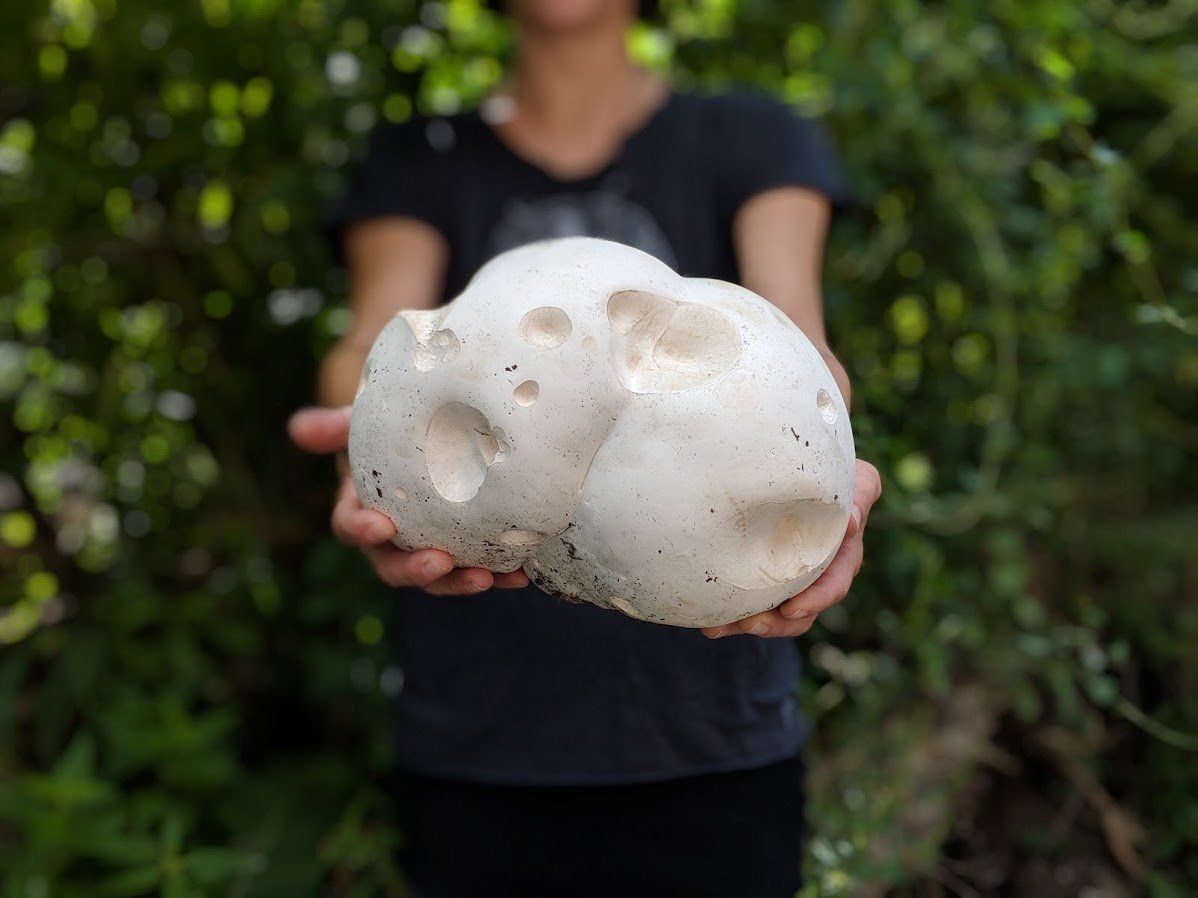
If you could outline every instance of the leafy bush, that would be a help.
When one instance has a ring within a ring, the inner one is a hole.
[[[859,451],[882,469],[888,493],[871,521],[867,566],[853,595],[802,642],[811,666],[804,696],[816,720],[807,896],[952,893],[1189,895],[1198,891],[1198,726],[1195,589],[1198,235],[1190,225],[1197,160],[1192,5],[1014,0],[1005,3],[827,2],[800,16],[786,0],[676,0],[663,23],[636,31],[633,51],[686,86],[757,83],[830,123],[852,169],[861,204],[837,224],[826,273],[833,341],[854,378]],[[369,895],[402,893],[385,790],[387,697],[399,684],[385,648],[386,595],[326,533],[330,470],[290,449],[282,432],[286,414],[309,399],[316,359],[346,324],[344,273],[331,267],[314,223],[374,122],[471,104],[498,78],[510,38],[501,21],[468,0],[419,5],[413,0],[216,0],[170,5],[139,0],[57,0],[0,6],[0,403],[12,426],[0,432],[0,644],[0,882],[11,895]]]

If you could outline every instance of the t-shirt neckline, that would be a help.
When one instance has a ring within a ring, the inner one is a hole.
[[[512,147],[482,115],[479,109],[473,110],[472,117],[502,153],[522,166],[533,171],[546,180],[556,185],[567,186],[585,185],[601,180],[619,166],[626,156],[629,147],[653,130],[675,105],[679,95],[678,89],[670,86],[665,97],[643,122],[627,134],[612,157],[593,171],[582,175],[563,177],[550,172]]]

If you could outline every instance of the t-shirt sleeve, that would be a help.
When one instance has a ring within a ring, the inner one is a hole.
[[[746,93],[727,96],[718,129],[724,132],[729,150],[721,168],[721,193],[727,212],[732,216],[748,200],[757,194],[773,188],[791,186],[810,188],[827,196],[835,211],[842,211],[852,204],[852,192],[841,161],[825,128],[817,121],[803,117],[781,102],[766,95]]]
[[[448,230],[446,191],[448,186],[444,178],[441,156],[429,143],[426,123],[416,120],[402,125],[383,125],[375,128],[369,138],[365,157],[354,172],[345,190],[330,205],[322,221],[322,228],[336,256],[340,261],[344,231],[352,224],[376,218],[395,216],[411,218],[427,223],[446,235]]]

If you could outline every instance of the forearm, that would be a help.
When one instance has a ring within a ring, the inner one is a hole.
[[[743,285],[774,303],[808,336],[829,368],[847,406],[850,402],[850,383],[844,368],[827,344],[821,288],[821,271],[824,240],[831,212],[830,202],[822,195],[806,188],[783,188],[766,191],[745,203],[734,220],[733,233]]]
[[[406,309],[431,309],[437,304],[448,259],[448,249],[443,237],[428,224],[404,218],[381,218],[359,224],[348,232],[344,247],[353,286],[350,303],[354,322],[321,363],[316,393],[322,405],[335,407],[351,404],[357,392],[365,360],[376,337],[397,312]]]
[[[317,387],[318,400],[323,406],[337,407],[351,404],[355,397],[370,344],[362,341],[344,337],[331,350],[322,361],[319,371]]]

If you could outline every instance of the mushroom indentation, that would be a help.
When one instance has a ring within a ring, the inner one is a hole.
[[[517,386],[513,392],[513,398],[518,405],[526,407],[532,405],[537,401],[539,394],[539,384],[534,380],[526,380]]]
[[[568,339],[572,330],[572,324],[566,312],[560,308],[551,306],[543,306],[531,310],[524,315],[519,324],[519,334],[528,344],[539,349],[552,349],[558,347]]]
[[[500,541],[508,545],[516,547],[528,547],[537,545],[547,539],[547,534],[539,531],[514,529],[503,532],[499,537]]]
[[[479,410],[460,402],[451,402],[440,407],[431,418],[427,432],[424,456],[434,488],[446,500],[452,502],[464,502],[476,495],[485,480],[490,467],[503,461],[510,455],[511,447],[502,429],[492,426]]]
[[[413,353],[413,364],[418,371],[427,372],[440,365],[450,363],[459,355],[461,344],[459,338],[452,330],[439,327],[444,320],[446,313],[444,309],[431,310],[402,310],[398,316],[407,324],[412,333],[415,345]]]
[[[608,302],[608,318],[616,334],[613,340],[613,360],[618,376],[630,391],[642,393],[673,392],[694,388],[714,379],[734,368],[742,354],[739,330],[730,319],[716,309],[642,291],[621,291],[611,296]]]
[[[838,418],[838,413],[832,397],[828,391],[822,388],[817,391],[816,398],[816,403],[820,413],[825,422],[830,425],[835,424]]]
[[[393,491],[394,498],[401,501],[406,499],[408,494],[402,487],[396,486]]]
[[[418,343],[414,353],[414,364],[417,370],[424,372],[431,370],[437,366],[451,362],[457,357],[460,351],[460,341],[451,329],[440,329],[431,333],[427,341]]]
[[[720,580],[745,589],[758,589],[799,579],[822,564],[838,547],[844,532],[845,512],[838,504],[812,499],[763,503],[741,514],[738,522],[743,535],[743,541],[733,557],[732,569],[720,573]]]

